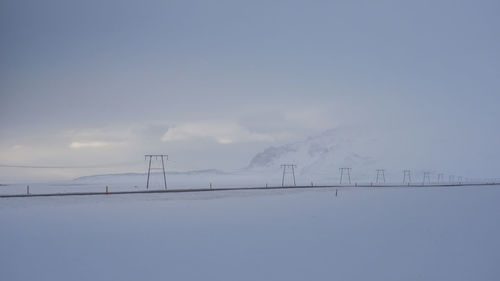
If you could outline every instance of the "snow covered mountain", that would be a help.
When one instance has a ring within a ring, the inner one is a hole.
[[[333,180],[338,178],[339,174],[338,169],[341,167],[346,167],[353,168],[353,172],[360,176],[366,176],[375,169],[377,162],[373,156],[369,154],[373,141],[360,137],[356,137],[356,132],[337,129],[332,129],[316,136],[309,137],[305,140],[280,146],[273,146],[266,149],[262,152],[255,155],[246,169],[247,171],[258,172],[279,168],[281,164],[288,163],[297,165],[297,174],[303,176],[313,179],[324,180]]]
[[[368,182],[373,181],[374,171],[379,168],[372,153],[377,150],[374,146],[374,141],[365,137],[361,137],[362,133],[356,130],[332,129],[315,136],[310,137],[304,140],[279,146],[272,146],[257,154],[252,158],[248,166],[233,172],[223,172],[219,170],[208,170],[185,172],[167,172],[167,181],[175,187],[205,187],[212,183],[219,186],[277,185],[281,185],[282,175],[281,164],[297,164],[295,172],[298,185],[309,185],[312,181],[316,184],[331,184],[339,182],[339,168],[344,167],[352,168],[351,178],[353,182]],[[147,178],[146,174],[127,173],[129,174],[122,174],[100,175],[83,177],[74,180],[81,183],[112,183],[123,185],[141,186],[145,184]],[[163,179],[162,175],[155,173],[151,177],[157,186],[161,186]],[[286,182],[290,183],[291,178],[287,177]]]

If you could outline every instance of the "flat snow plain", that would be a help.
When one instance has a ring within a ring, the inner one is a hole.
[[[341,188],[336,198],[334,189],[219,191],[195,193],[80,196],[37,198],[0,198],[0,280],[248,280],[454,280],[500,280],[500,186],[480,187],[359,188]]]

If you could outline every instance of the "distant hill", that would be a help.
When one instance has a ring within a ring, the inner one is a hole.
[[[281,164],[288,163],[297,165],[296,173],[297,181],[302,184],[308,184],[312,182],[325,183],[337,183],[339,178],[339,168],[344,167],[352,168],[352,181],[369,182],[374,180],[375,170],[380,168],[378,159],[375,155],[380,156],[376,141],[367,137],[365,132],[352,129],[332,129],[297,142],[270,147],[258,153],[252,158],[247,166],[235,171],[230,172],[213,169],[200,170],[181,172],[167,172],[167,181],[175,181],[179,183],[193,181],[200,183],[212,181],[231,183],[272,183],[276,184],[281,182]],[[127,173],[123,174],[114,174],[87,176],[75,179],[76,181],[89,182],[136,182],[140,184],[146,181],[146,173]],[[400,170],[392,169],[394,174],[393,179],[399,182]]]
[[[360,171],[364,174],[376,168],[377,161],[374,158],[361,152],[366,145],[366,140],[360,137],[356,137],[353,132],[337,129],[332,129],[315,136],[310,137],[302,141],[297,142],[280,146],[273,146],[268,148],[254,156],[245,170],[257,172],[272,169],[278,167],[284,163],[292,163],[297,165],[297,170],[298,174],[318,178],[332,179],[338,177],[338,168],[343,167],[350,167],[359,174]]]

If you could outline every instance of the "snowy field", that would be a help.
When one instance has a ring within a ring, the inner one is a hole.
[[[110,192],[117,191],[133,191],[146,190],[147,174],[112,174],[110,175],[103,175],[89,176],[65,181],[33,183],[8,183],[0,186],[0,195],[26,194],[28,185],[31,194],[52,193],[97,192],[104,192],[107,185]],[[167,179],[168,189],[186,189],[209,188],[211,183],[214,188],[254,187],[259,186],[281,186],[282,176],[281,172],[277,170],[273,173],[227,173],[210,170],[206,172],[183,173],[175,174],[167,174]],[[329,179],[321,176],[316,179],[312,180],[304,176],[297,178],[297,185],[301,185],[310,186],[312,181],[316,185],[330,185],[339,183],[338,179]],[[156,173],[151,175],[150,182],[150,189],[155,190],[164,190],[163,174]],[[285,181],[285,185],[293,185],[293,178],[288,174]]]
[[[221,191],[200,193],[54,197],[46,198],[0,198],[0,280],[385,280],[465,280],[500,280],[500,188],[495,186],[484,187],[368,188],[339,188],[337,198],[333,189]]]

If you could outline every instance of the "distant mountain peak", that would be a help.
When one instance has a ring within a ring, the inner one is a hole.
[[[314,136],[309,137],[304,140],[279,146],[272,146],[257,154],[252,158],[246,170],[261,170],[279,167],[282,163],[293,163],[298,165],[298,172],[303,174],[326,173],[334,173],[340,167],[364,167],[373,165],[377,162],[371,157],[363,154],[357,150],[362,144],[362,139],[354,137],[353,132],[348,132],[338,129],[331,129]]]

